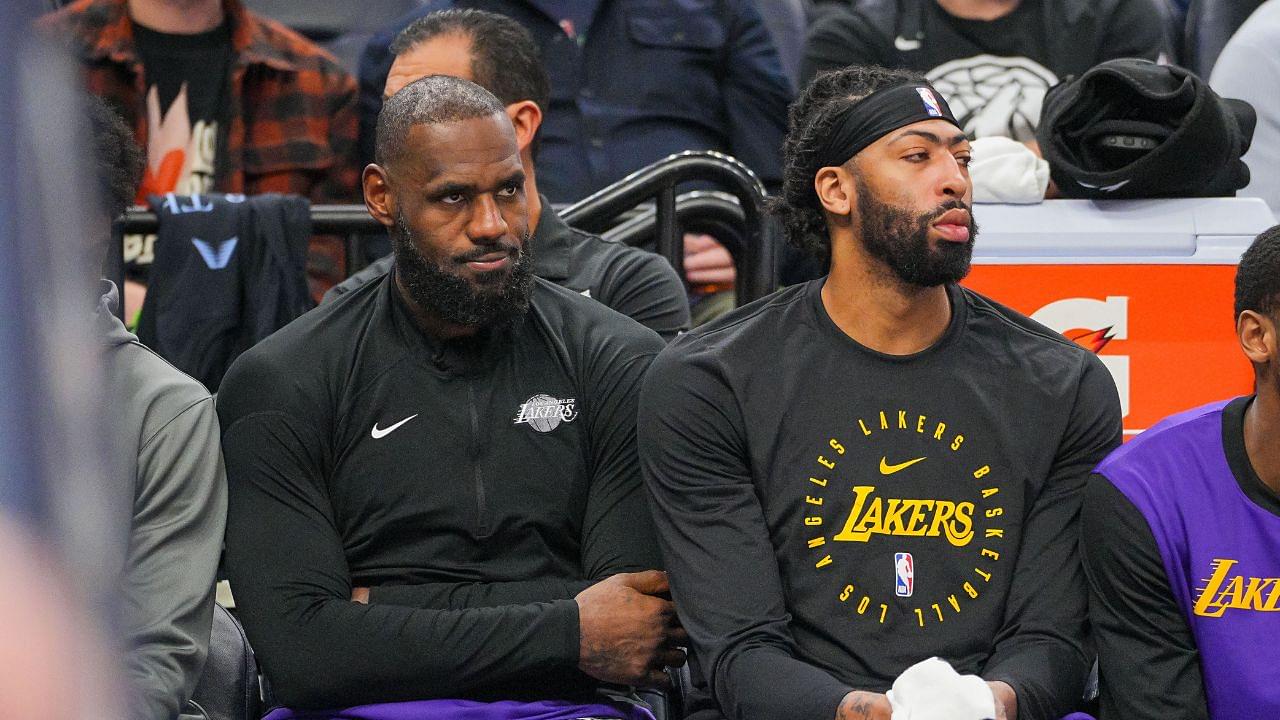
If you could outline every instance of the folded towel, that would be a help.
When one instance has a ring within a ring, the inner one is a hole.
[[[974,189],[974,203],[1002,203],[1031,204],[1043,201],[1050,177],[1049,164],[1024,145],[1007,137],[991,136],[972,141],[973,158],[969,170]]]
[[[887,695],[892,708],[892,720],[988,720],[996,716],[994,696],[982,678],[972,675],[960,675],[946,661],[933,657],[911,666],[896,679]]]

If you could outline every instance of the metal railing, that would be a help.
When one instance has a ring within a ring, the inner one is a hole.
[[[740,242],[725,243],[733,257],[737,275],[737,303],[741,305],[774,292],[778,283],[778,246],[775,227],[766,214],[767,195],[758,178],[741,162],[725,154],[709,151],[691,151],[672,155],[636,172],[580,201],[567,206],[561,213],[566,222],[589,232],[607,233],[618,217],[650,199],[656,200],[655,220],[657,249],[683,277],[683,244],[676,198],[676,185],[689,182],[712,183],[722,187],[737,199],[742,211],[745,231]]]
[[[681,227],[707,233],[723,241],[735,257],[741,252],[736,246],[740,245],[747,232],[745,214],[736,197],[726,193],[715,191],[693,191],[676,196],[676,214]],[[633,246],[654,248],[657,209],[655,205],[637,207],[633,212],[619,216],[619,223],[600,234],[606,239]]]

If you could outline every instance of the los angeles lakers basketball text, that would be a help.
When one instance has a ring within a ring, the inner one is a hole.
[[[814,465],[804,475],[803,521],[814,571],[831,575],[834,600],[845,609],[842,616],[894,624],[899,612],[915,627],[925,628],[961,614],[966,607],[978,602],[1000,568],[1005,531],[999,473],[981,456],[984,451],[948,422],[902,409],[877,411],[854,419],[849,432],[829,437],[814,457]],[[899,546],[907,542],[917,549],[926,543],[927,561],[915,560]],[[868,568],[881,557],[892,558],[896,566],[881,573]]]

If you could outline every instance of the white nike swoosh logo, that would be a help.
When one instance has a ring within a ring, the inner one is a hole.
[[[913,51],[918,49],[922,46],[920,40],[909,39],[901,36],[897,36],[894,41],[895,48],[900,51]]]
[[[1082,186],[1091,189],[1096,189],[1105,192],[1113,192],[1121,188],[1129,183],[1131,179],[1127,179],[1115,184],[1102,186],[1085,183],[1081,181],[1076,181]]]
[[[371,431],[371,435],[373,439],[380,439],[384,437],[419,415],[414,414],[384,429],[380,429],[376,422]]]

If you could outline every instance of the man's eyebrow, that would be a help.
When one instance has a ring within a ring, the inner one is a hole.
[[[470,194],[475,191],[475,186],[472,184],[456,182],[446,182],[436,186],[430,186],[425,189],[426,194],[433,196],[445,196],[455,194]]]
[[[947,139],[945,143],[941,137],[934,133],[928,131],[918,130],[906,130],[891,139],[892,143],[909,136],[918,136],[934,144],[945,145],[952,147],[968,140],[967,134],[961,132]]]
[[[470,195],[479,192],[479,188],[476,184],[450,181],[436,186],[429,186],[424,189],[425,194],[436,197],[458,194]],[[517,169],[497,183],[499,186],[514,185],[523,185],[526,177],[522,169]]]

